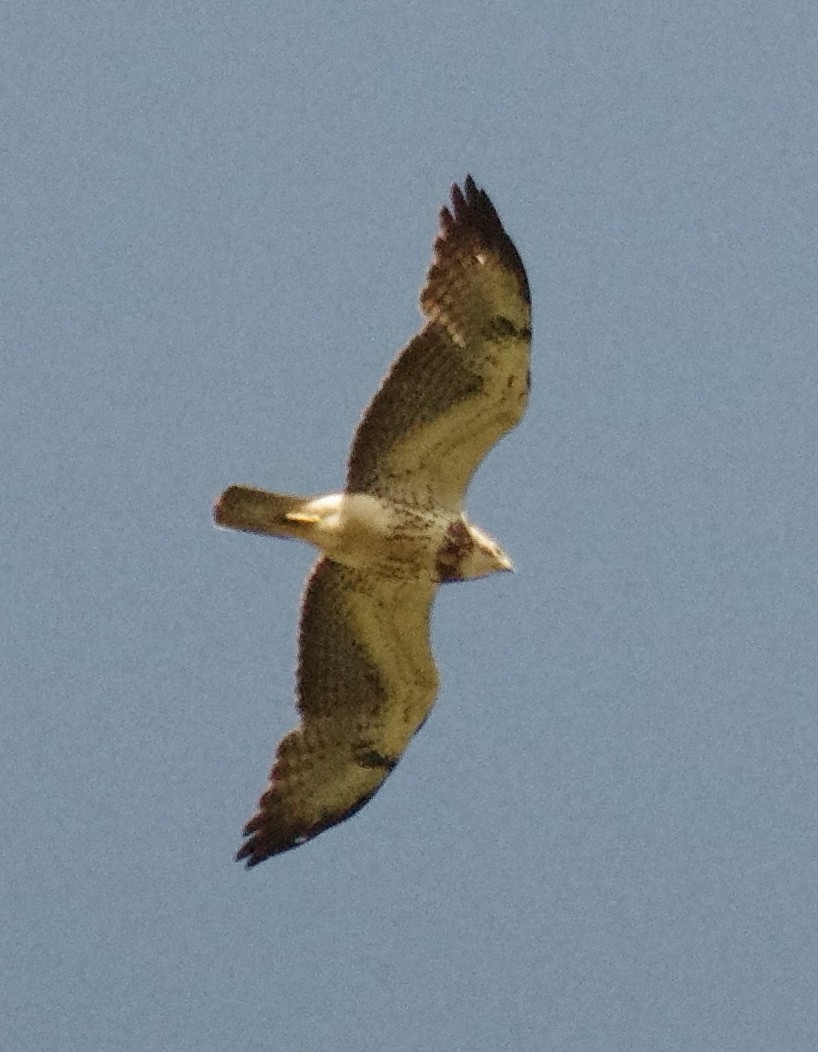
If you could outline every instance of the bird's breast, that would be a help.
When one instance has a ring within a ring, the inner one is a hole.
[[[437,554],[449,523],[449,518],[409,504],[393,502],[368,494],[342,494],[337,505],[333,510],[332,521],[327,520],[326,553],[338,561],[356,568],[395,577],[429,577],[437,580],[435,566]]]

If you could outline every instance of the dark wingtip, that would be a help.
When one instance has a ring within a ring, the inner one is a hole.
[[[246,845],[237,851],[234,857],[235,861],[240,862],[244,862],[246,869],[251,869],[258,865],[263,859],[263,857],[257,857],[253,856],[252,852]]]
[[[265,842],[263,836],[253,835],[249,830],[244,833],[250,837],[238,850],[234,857],[235,861],[245,863],[247,869],[251,869],[267,859],[284,853],[307,842],[312,837],[295,837],[290,840],[275,843]]]
[[[455,234],[459,228],[472,231],[486,246],[496,252],[509,268],[517,274],[524,299],[530,304],[530,291],[526,271],[516,247],[507,233],[494,205],[486,191],[478,186],[472,176],[467,173],[462,188],[456,183],[452,184],[450,193],[451,207],[445,206],[440,210],[440,229],[439,238],[444,239]]]
[[[295,825],[282,826],[273,821],[262,811],[257,812],[244,826],[243,834],[248,840],[236,851],[235,860],[246,864],[247,868],[252,868],[269,858],[282,854],[307,843],[326,830],[347,820],[363,808],[372,798],[401,758],[383,755],[373,751],[361,753],[359,761],[363,766],[381,768],[383,772],[383,778],[373,789],[363,795],[351,805],[327,816],[321,821],[313,825]]]

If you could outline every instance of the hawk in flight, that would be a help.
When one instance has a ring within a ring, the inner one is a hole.
[[[302,602],[297,675],[298,726],[282,739],[257,810],[244,827],[245,840],[236,857],[251,866],[301,844],[355,813],[368,802],[394,768],[435,702],[438,680],[429,640],[430,610],[439,584],[511,569],[510,559],[492,538],[465,518],[462,502],[472,474],[495,443],[520,421],[528,400],[531,329],[530,293],[525,268],[489,197],[470,177],[451,190],[451,204],[440,211],[440,229],[420,302],[426,324],[398,355],[354,433],[344,492],[314,497],[287,495],[239,485],[229,487],[216,502],[213,519],[220,526],[272,536],[299,538],[321,551],[308,579]]]

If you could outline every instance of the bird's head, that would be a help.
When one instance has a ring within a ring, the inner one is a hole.
[[[463,579],[469,579],[483,576],[500,571],[513,571],[513,563],[509,557],[495,539],[478,527],[468,524],[468,530],[472,544],[463,554],[459,569]]]

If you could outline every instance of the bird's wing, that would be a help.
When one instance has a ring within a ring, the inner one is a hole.
[[[452,206],[440,212],[441,229],[434,246],[434,257],[419,301],[428,323],[399,354],[357,428],[349,459],[347,489],[415,503],[433,503],[458,513],[469,481],[480,461],[503,434],[518,423],[527,405],[531,332],[530,294],[525,268],[488,195],[468,176],[463,189],[452,186]]]
[[[285,736],[278,747],[268,786],[260,798],[258,810],[244,827],[245,842],[236,855],[250,866],[301,844],[354,814],[371,798],[392,770],[433,705],[437,690],[437,675],[429,644],[429,615],[436,588],[432,582],[391,580],[361,573],[322,557],[314,567],[307,584],[302,607],[297,688],[301,724]]]

